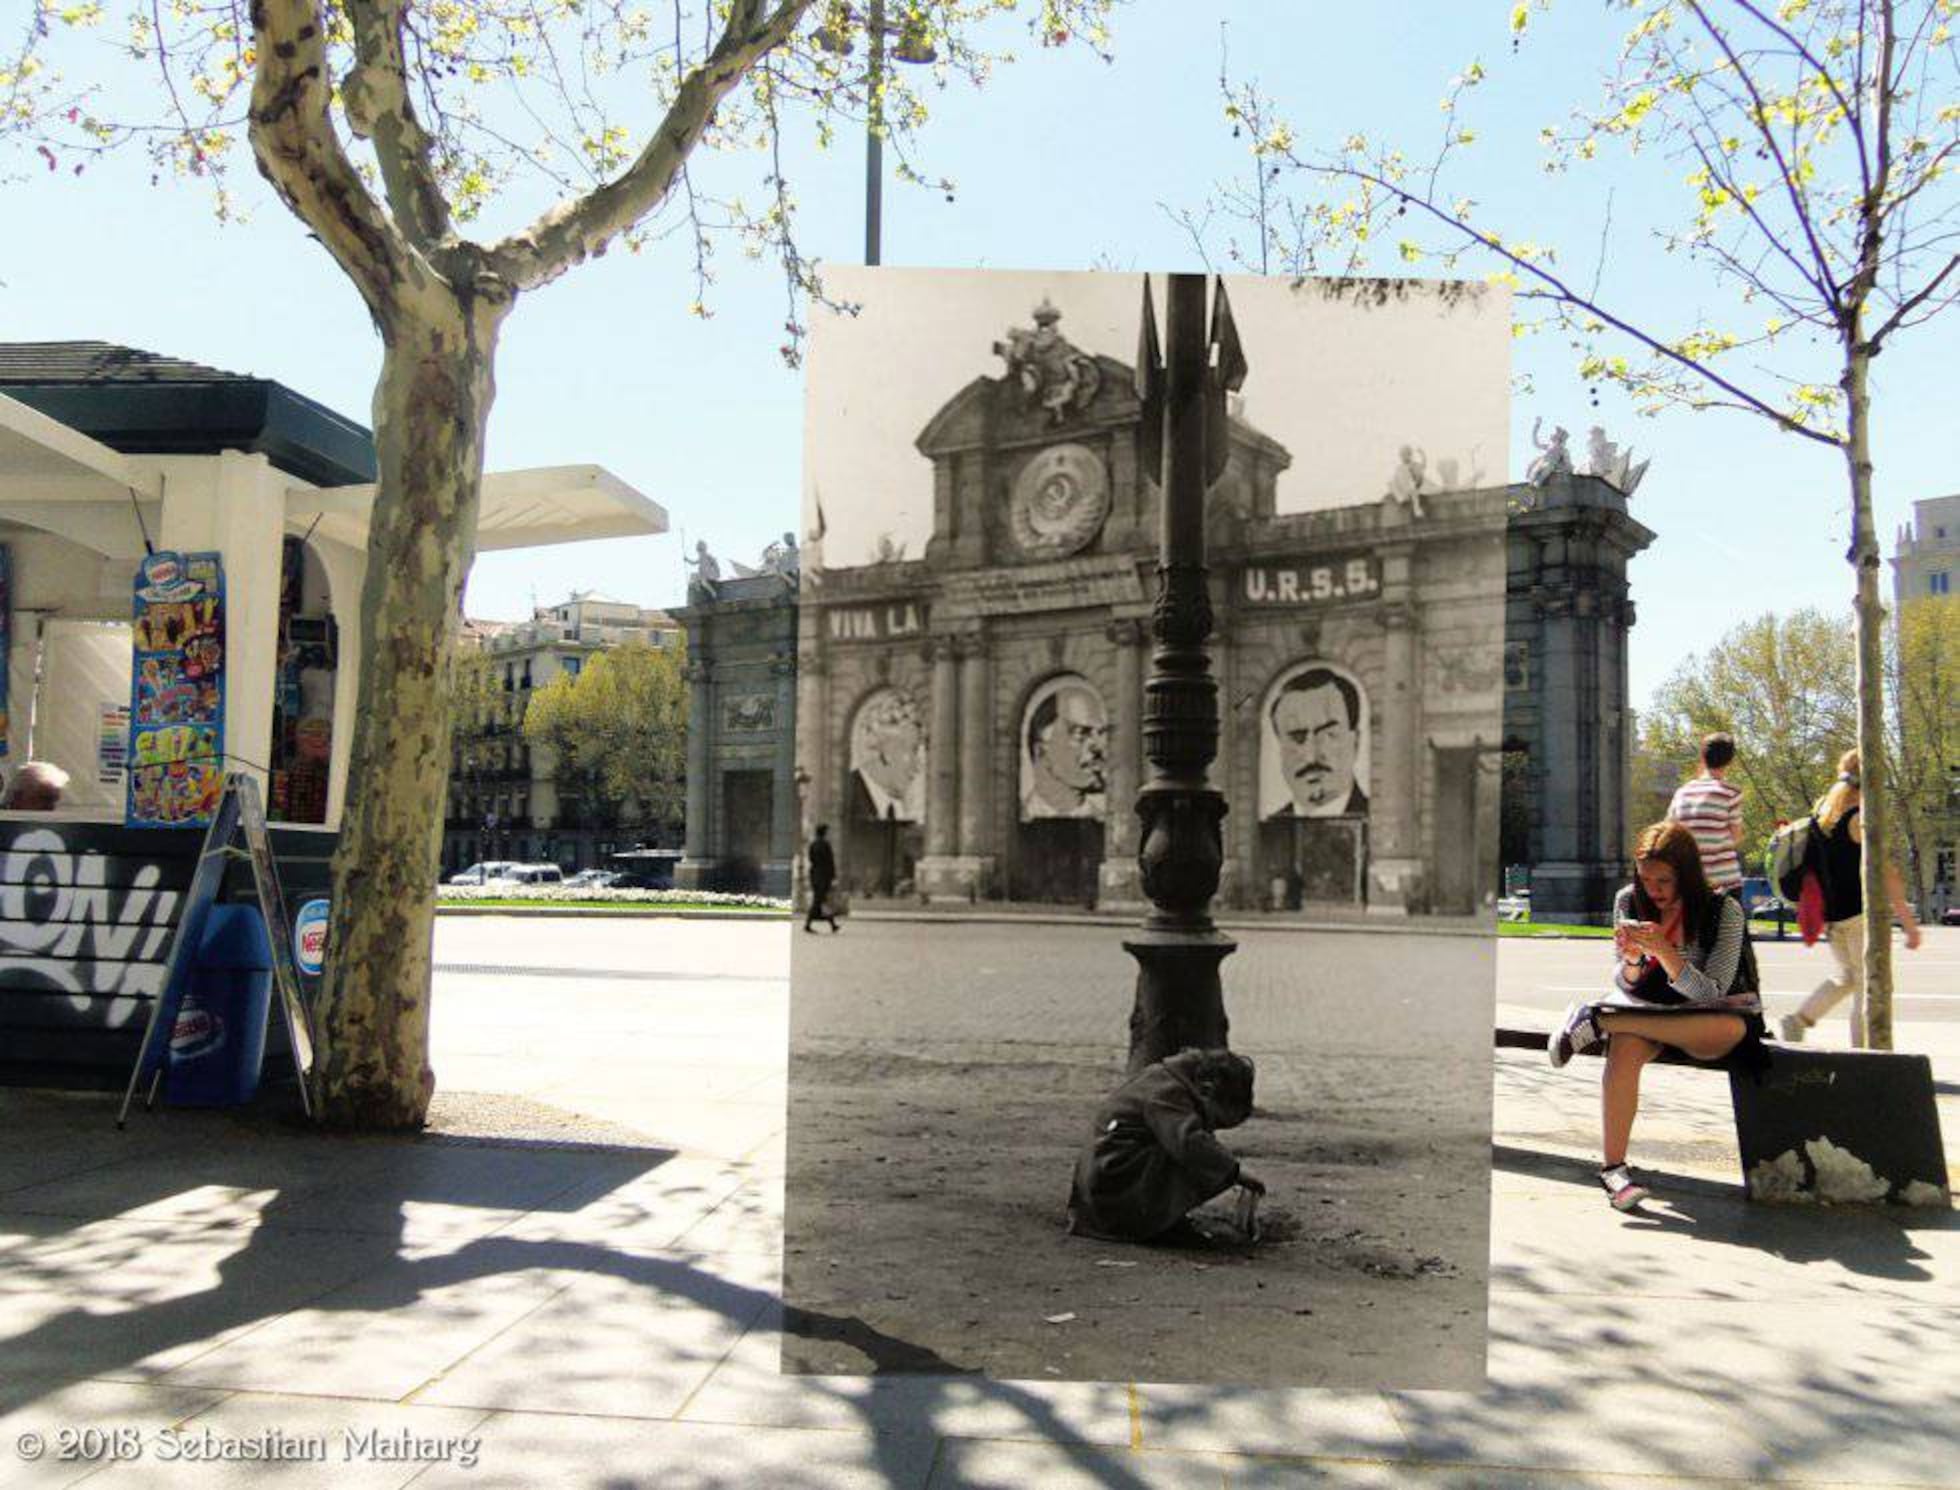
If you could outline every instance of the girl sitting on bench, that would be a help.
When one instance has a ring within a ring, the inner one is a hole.
[[[1605,1043],[1602,1107],[1603,1148],[1600,1181],[1616,1211],[1630,1210],[1647,1197],[1648,1191],[1633,1179],[1626,1162],[1642,1068],[1669,1046],[1698,1061],[1748,1069],[1762,1065],[1764,1025],[1754,958],[1747,939],[1746,916],[1738,896],[1709,888],[1691,831],[1678,823],[1666,822],[1647,828],[1635,843],[1636,880],[1619,892],[1614,905],[1616,964],[1613,991],[1604,1001],[1572,1004],[1547,1049],[1552,1066],[1563,1067],[1574,1053]]]

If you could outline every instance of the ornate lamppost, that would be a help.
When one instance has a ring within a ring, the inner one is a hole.
[[[1158,591],[1150,624],[1154,647],[1145,686],[1143,742],[1149,770],[1135,805],[1140,821],[1139,875],[1151,908],[1141,929],[1123,942],[1139,966],[1131,1023],[1129,1068],[1132,1073],[1187,1046],[1225,1047],[1228,1029],[1218,965],[1237,945],[1214,925],[1210,911],[1223,865],[1222,822],[1228,806],[1207,775],[1219,741],[1218,703],[1208,647],[1213,625],[1206,564],[1205,494],[1223,469],[1228,451],[1224,396],[1242,386],[1246,369],[1222,280],[1216,286],[1208,332],[1205,276],[1169,275],[1163,356],[1159,358],[1154,307],[1147,278],[1136,377],[1142,408],[1138,436],[1140,470],[1161,472]]]

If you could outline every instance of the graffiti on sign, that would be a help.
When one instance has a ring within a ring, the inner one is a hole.
[[[64,1003],[83,1024],[91,1014],[112,1029],[128,1022],[138,1012],[135,1003],[101,1001],[153,996],[160,991],[165,970],[159,959],[167,948],[180,891],[162,887],[163,868],[153,863],[139,865],[124,888],[108,885],[109,858],[98,851],[74,852],[59,830],[37,827],[14,837],[0,856],[0,955],[12,989],[47,989],[69,994]]]

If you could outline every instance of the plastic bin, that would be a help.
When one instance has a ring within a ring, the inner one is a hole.
[[[188,973],[187,986],[169,1042],[164,1089],[165,1100],[175,1106],[235,1107],[252,1101],[259,1084],[270,1007],[272,951],[259,908],[249,904],[219,904],[210,908],[196,959]]]

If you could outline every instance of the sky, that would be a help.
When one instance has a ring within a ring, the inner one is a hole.
[[[1655,247],[1650,226],[1680,217],[1682,167],[1609,149],[1587,177],[1546,177],[1536,166],[1537,129],[1592,99],[1622,24],[1579,0],[1537,17],[1522,48],[1513,52],[1503,3],[1397,0],[1359,7],[1342,0],[1144,0],[1117,11],[1111,64],[1080,49],[1029,48],[978,92],[956,85],[932,95],[920,164],[958,182],[953,197],[887,181],[884,262],[915,267],[1162,271],[1203,267],[1177,211],[1201,208],[1222,181],[1247,179],[1249,156],[1223,116],[1217,85],[1223,34],[1239,76],[1261,76],[1304,138],[1335,140],[1357,131],[1430,150],[1448,78],[1476,58],[1490,74],[1466,105],[1481,140],[1452,163],[1451,187],[1506,235],[1566,246],[1567,262],[1587,264],[1607,244],[1602,284],[1629,315],[1684,329],[1728,302]],[[653,606],[680,601],[683,541],[748,561],[792,523],[804,483],[803,378],[780,358],[786,309],[780,272],[725,245],[700,320],[689,258],[672,242],[594,260],[520,302],[501,339],[489,442],[490,469],[598,462],[667,508],[669,535],[483,556],[470,580],[469,611],[507,619],[588,588]],[[379,341],[352,287],[242,162],[233,180],[247,219],[220,224],[196,184],[162,179],[134,155],[96,163],[80,177],[0,160],[8,233],[0,237],[0,340],[102,339],[275,379],[352,417],[366,419],[380,358]],[[1591,402],[1564,344],[1533,336],[1514,343],[1514,364],[1534,385],[1511,403],[1508,476],[1523,476],[1534,418],[1567,425],[1579,450],[1591,422],[1653,463],[1631,509],[1659,537],[1630,567],[1638,615],[1629,664],[1636,708],[1684,656],[1762,612],[1814,605],[1849,616],[1848,494],[1836,452],[1725,411],[1639,419],[1609,390]],[[1913,500],[1960,489],[1950,378],[1960,321],[1951,315],[1898,344],[1876,367],[1875,500],[1887,551]],[[847,137],[828,153],[792,143],[783,164],[800,201],[803,252],[842,265],[862,258],[862,144]],[[702,181],[756,196],[768,158],[754,153],[702,162]],[[126,115],[158,112],[147,81],[109,70],[106,100]],[[100,44],[65,43],[55,60],[72,78],[103,67]]]

